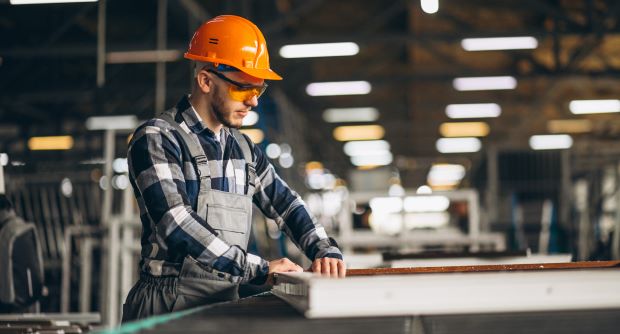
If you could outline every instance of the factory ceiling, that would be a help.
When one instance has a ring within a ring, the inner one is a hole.
[[[173,105],[188,90],[191,70],[181,55],[195,28],[203,21],[219,14],[231,13],[248,17],[261,28],[267,39],[274,68],[286,79],[271,85],[295,107],[295,117],[303,119],[300,138],[271,137],[295,143],[303,142],[303,160],[320,160],[329,168],[341,174],[353,167],[331,133],[338,124],[327,124],[321,116],[326,108],[374,107],[379,110],[378,124],[385,128],[385,139],[390,143],[395,165],[401,169],[410,187],[422,183],[431,162],[466,161],[469,168],[480,165],[488,148],[527,150],[529,136],[553,132],[549,120],[586,119],[591,123],[584,133],[572,134],[575,152],[591,152],[596,148],[612,145],[620,134],[620,121],[615,114],[575,115],[569,111],[569,101],[583,99],[618,99],[620,95],[620,2],[608,0],[553,0],[505,0],[439,1],[439,11],[433,14],[424,13],[418,0],[355,0],[330,1],[314,0],[216,1],[181,0],[177,1],[130,1],[108,0],[105,4],[105,51],[107,62],[103,72],[97,73],[99,3],[16,6],[0,1],[0,150],[25,160],[39,157],[26,149],[26,140],[31,136],[73,134],[77,142],[72,153],[57,153],[65,157],[88,158],[101,148],[100,134],[87,131],[83,124],[89,116],[133,114],[145,120],[159,109]],[[489,125],[489,135],[482,138],[482,151],[466,154],[440,154],[436,148],[441,123],[450,121],[445,112],[447,104],[495,103],[501,106],[500,117],[482,119]],[[349,57],[286,59],[278,55],[279,48],[290,43],[356,42],[359,46],[359,54]],[[532,36],[539,43],[535,49],[491,51],[465,51],[461,43],[464,38]],[[306,86],[312,82],[365,80],[373,85],[368,95],[320,97],[307,95]],[[517,80],[515,90],[457,91],[453,85],[456,77],[511,76]],[[165,73],[159,72],[152,56],[144,55],[136,62],[122,58],[124,52],[159,49],[165,50]],[[157,78],[166,81],[163,97],[158,95]]]

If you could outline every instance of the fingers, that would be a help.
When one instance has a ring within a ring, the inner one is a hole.
[[[271,261],[269,263],[269,273],[280,272],[302,272],[303,268],[291,261],[287,258],[282,258],[277,260]]]
[[[314,260],[312,264],[311,269],[312,272],[319,273],[321,272],[321,262],[318,260]]]
[[[346,265],[343,260],[339,260],[338,263],[338,276],[339,278],[343,278],[346,277]]]
[[[342,278],[346,276],[346,265],[342,260],[333,258],[322,258],[314,260],[311,268],[311,272],[319,273],[324,276],[329,277],[338,277]]]

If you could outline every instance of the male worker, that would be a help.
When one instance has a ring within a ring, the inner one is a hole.
[[[270,69],[266,42],[260,30],[251,22],[238,16],[221,15],[203,24],[194,34],[185,57],[196,62],[191,95],[183,97],[175,107],[138,127],[129,145],[128,160],[131,183],[140,208],[142,224],[142,254],[140,279],[129,293],[123,309],[123,322],[210,303],[237,299],[239,283],[264,284],[273,272],[302,272],[301,267],[285,258],[269,262],[246,251],[250,231],[252,201],[275,222],[313,262],[310,270],[332,277],[344,277],[346,272],[341,253],[332,239],[327,237],[324,229],[311,215],[304,202],[280,179],[262,151],[237,130],[250,109],[258,105],[258,99],[267,87],[265,80],[282,80],[280,76]]]

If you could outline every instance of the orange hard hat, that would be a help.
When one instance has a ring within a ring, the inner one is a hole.
[[[228,65],[256,78],[274,80],[279,80],[283,78],[270,69],[268,52],[265,38],[256,25],[244,18],[232,15],[220,15],[202,24],[195,32],[189,45],[188,51],[184,54],[185,58],[197,61]]]

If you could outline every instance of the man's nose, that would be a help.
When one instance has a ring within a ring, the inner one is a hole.
[[[245,103],[248,106],[252,107],[256,107],[258,104],[258,97],[255,95],[253,95],[253,96],[246,100]]]

